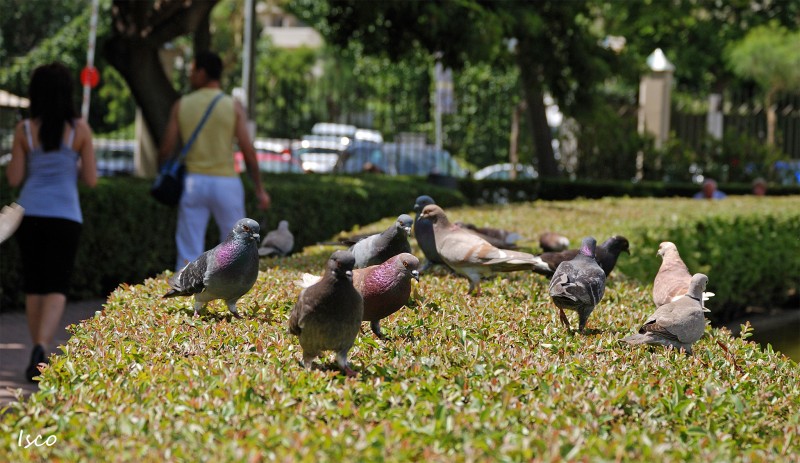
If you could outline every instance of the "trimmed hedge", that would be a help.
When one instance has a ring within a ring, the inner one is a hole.
[[[691,272],[706,272],[710,279],[709,290],[717,294],[707,304],[713,311],[712,318],[715,323],[721,323],[741,316],[747,306],[800,306],[797,301],[800,283],[800,196],[771,197],[731,196],[724,201],[705,201],[682,198],[665,199],[645,198],[606,198],[597,200],[541,201],[506,205],[501,207],[486,205],[470,211],[478,224],[489,224],[518,231],[529,238],[532,252],[539,252],[537,237],[543,231],[557,231],[566,235],[575,247],[585,235],[592,234],[600,243],[615,233],[627,237],[631,244],[631,255],[623,254],[618,261],[618,270],[646,285],[651,283],[660,265],[660,259],[656,254],[660,241],[674,241]]]
[[[380,342],[367,329],[359,335],[349,358],[360,376],[349,380],[337,372],[331,354],[316,362],[323,367],[307,372],[298,365],[301,354],[297,339],[287,334],[287,320],[300,289],[292,284],[304,272],[320,272],[334,247],[313,245],[291,258],[263,260],[257,284],[239,303],[244,320],[232,319],[223,304],[213,303],[207,316],[194,319],[189,298],[162,299],[168,275],[117,288],[97,315],[75,327],[62,355],[52,357],[36,394],[10,407],[0,418],[0,461],[9,461],[237,461],[607,461],[793,461],[800,452],[800,367],[784,356],[745,340],[731,337],[726,330],[708,329],[690,357],[670,349],[622,346],[618,340],[633,331],[653,311],[650,288],[624,274],[637,256],[655,255],[656,249],[634,239],[632,251],[608,280],[605,296],[589,321],[589,334],[570,334],[561,326],[547,292],[547,278],[528,272],[515,272],[484,281],[481,298],[466,296],[467,281],[443,271],[423,275],[408,306],[381,324],[389,339]],[[540,201],[514,206],[447,209],[454,219],[514,228],[530,235],[550,227],[567,232],[572,240],[587,234],[628,233],[660,213],[671,220],[698,206],[687,200],[675,206],[662,200]],[[787,199],[759,202],[732,200],[719,209],[763,210],[768,217],[791,204]],[[25,449],[18,445],[18,433],[54,439],[53,445]],[[708,288],[720,295],[721,276],[712,272]],[[664,229],[663,239],[677,238]],[[364,228],[377,231],[379,223]]]
[[[337,233],[411,210],[415,197],[428,193],[446,208],[466,203],[504,203],[545,198],[603,197],[615,204],[614,196],[684,196],[693,194],[697,187],[647,182],[586,182],[544,179],[539,181],[458,181],[459,190],[437,186],[443,179],[430,179],[432,184],[420,178],[365,175],[356,176],[304,175],[267,175],[264,180],[273,199],[273,208],[266,213],[257,210],[247,181],[248,213],[268,230],[274,228],[281,219],[289,220],[298,248],[329,239]],[[649,219],[626,234],[634,246],[657,246],[663,235],[674,236],[679,249],[692,249],[694,254],[685,257],[690,267],[704,269],[712,257],[717,261],[715,270],[724,286],[717,298],[719,304],[715,322],[735,318],[749,303],[786,304],[789,291],[797,291],[797,279],[792,277],[800,274],[791,253],[774,253],[775,243],[798,256],[798,196],[757,198],[748,196],[733,196],[721,202],[673,200],[682,206],[670,215],[666,215],[666,201],[628,204],[647,204],[639,215]],[[175,258],[174,237],[176,210],[156,203],[148,195],[149,181],[135,178],[101,179],[97,189],[81,189],[85,224],[73,282],[73,298],[95,297],[109,293],[122,282],[137,283],[172,266]],[[23,307],[16,244],[11,240],[0,245],[0,305],[3,309]],[[632,269],[631,275],[645,282],[652,280],[654,262],[654,255],[643,259],[639,269]],[[573,226],[557,214],[541,222],[544,227],[569,233]],[[0,187],[0,202],[7,204],[14,196],[3,183]],[[210,224],[206,247],[218,242],[216,225]],[[552,203],[558,210],[581,209],[580,203]],[[732,243],[726,251],[714,243]],[[783,190],[771,189],[772,193],[791,192],[791,187]],[[670,219],[677,214],[692,221]],[[750,251],[760,259],[751,262]],[[581,236],[572,236],[576,244]]]
[[[636,183],[623,181],[577,180],[550,178],[543,178],[535,180],[526,179],[517,181],[497,180],[461,180],[458,186],[470,204],[483,204],[520,202],[538,200],[567,200],[579,198],[596,199],[608,197],[647,197],[658,198],[679,197],[690,198],[700,190],[700,186],[690,183],[670,183],[646,181]],[[752,188],[750,184],[738,183],[720,184],[720,190],[730,195],[750,195]],[[768,192],[769,196],[800,195],[800,186],[770,186]]]
[[[88,298],[108,294],[122,282],[136,283],[174,266],[175,256],[174,233],[176,221],[176,209],[161,205],[149,197],[150,180],[134,178],[103,178],[95,189],[81,188],[81,201],[84,214],[84,226],[74,274],[72,298]],[[352,177],[323,175],[264,175],[265,185],[273,200],[273,207],[267,212],[257,210],[249,181],[245,180],[248,214],[268,230],[275,228],[280,220],[287,219],[295,236],[297,249],[329,238],[340,231],[379,220],[394,211],[411,211],[417,195],[430,194],[447,207],[464,203],[464,197],[456,190],[429,185],[423,179],[364,175]],[[4,309],[23,306],[17,244],[11,239],[0,245],[0,306]],[[17,195],[3,182],[0,186],[0,204],[9,204]],[[218,242],[218,231],[212,220],[207,233],[207,248]]]

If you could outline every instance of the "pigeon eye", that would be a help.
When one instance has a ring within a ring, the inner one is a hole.
[[[407,261],[403,261],[404,268],[405,267],[407,268],[408,267],[408,263]]]

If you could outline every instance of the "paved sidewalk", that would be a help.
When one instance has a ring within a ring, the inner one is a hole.
[[[22,389],[26,396],[38,389],[38,385],[27,381],[24,375],[24,371],[27,367],[30,357],[32,346],[24,310],[0,314],[0,408],[15,400],[14,390]],[[105,300],[98,299],[68,303],[62,320],[63,328],[56,335],[52,349],[60,353],[57,347],[65,344],[70,335],[65,328],[69,325],[78,323],[93,316],[97,310],[101,310]]]

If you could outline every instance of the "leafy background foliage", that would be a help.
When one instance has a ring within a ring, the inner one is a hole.
[[[103,311],[72,329],[72,338],[44,372],[39,393],[11,407],[0,419],[0,456],[4,461],[102,459],[157,461],[193,458],[203,461],[291,460],[434,461],[606,460],[733,461],[790,460],[799,453],[800,395],[797,364],[768,348],[764,350],[742,338],[731,338],[725,330],[709,328],[690,358],[673,350],[623,347],[618,340],[633,331],[652,311],[651,288],[627,274],[636,267],[652,271],[656,239],[676,239],[691,268],[696,258],[711,266],[709,288],[720,294],[721,277],[715,275],[717,254],[705,260],[687,244],[697,217],[708,217],[711,224],[757,209],[765,217],[781,217],[796,198],[732,198],[722,203],[618,199],[531,203],[501,207],[447,208],[451,218],[531,232],[552,228],[565,231],[573,240],[590,233],[599,237],[635,229],[653,220],[652,211],[660,208],[664,222],[674,224],[643,242],[632,238],[632,256],[623,255],[609,280],[605,297],[589,321],[589,335],[569,335],[557,320],[544,277],[522,271],[486,280],[480,300],[466,295],[467,281],[438,270],[421,278],[407,306],[382,324],[390,340],[380,342],[366,329],[359,335],[350,357],[360,377],[345,380],[335,369],[332,355],[321,358],[317,369],[307,372],[298,365],[301,353],[296,339],[287,334],[287,318],[300,290],[292,284],[304,271],[319,273],[334,247],[314,245],[287,259],[263,260],[257,284],[239,303],[245,320],[232,319],[222,304],[212,304],[209,315],[193,319],[189,299],[161,299],[169,272],[136,285],[122,285],[110,296]],[[24,450],[14,443],[20,430],[59,437],[55,446]],[[381,230],[393,219],[389,216],[360,230]]]

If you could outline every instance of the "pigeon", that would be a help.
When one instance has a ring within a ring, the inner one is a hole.
[[[302,290],[290,315],[288,332],[299,337],[300,344],[303,350],[303,363],[306,369],[310,369],[314,358],[320,355],[321,351],[330,350],[335,352],[338,365],[347,376],[357,376],[349,366],[347,356],[354,343],[360,328],[364,310],[364,300],[353,285],[353,270],[356,260],[351,252],[340,250],[333,253],[328,260],[325,272],[318,282]]]
[[[685,295],[675,301],[669,302],[659,307],[655,311],[639,329],[638,333],[626,337],[621,340],[632,345],[638,345],[642,344],[672,346],[677,349],[682,349],[688,354],[692,353],[692,344],[701,338],[705,329],[705,320],[704,313],[709,311],[702,306],[702,295],[708,281],[708,277],[700,272],[692,276],[688,291]]]
[[[344,245],[349,247],[360,241],[375,234],[373,233],[364,233],[355,235],[343,236],[336,239],[339,240],[335,243],[330,244],[339,244]],[[328,242],[324,242],[325,245]]]
[[[262,257],[269,256],[276,256],[283,257],[290,254],[294,246],[294,237],[289,228],[289,223],[285,220],[281,220],[278,225],[278,228],[267,233],[258,250],[258,254]]]
[[[392,257],[382,264],[353,270],[353,284],[362,296],[364,300],[364,310],[363,321],[369,321],[372,331],[380,338],[385,338],[380,328],[380,320],[393,314],[407,303],[411,292],[411,279],[419,280],[419,260],[413,254],[403,253]],[[300,281],[294,283],[305,288],[319,281],[321,277],[305,273]]]
[[[569,330],[570,326],[563,309],[575,310],[579,316],[579,331],[583,331],[590,315],[602,298],[604,293],[606,276],[603,270],[595,259],[596,241],[592,236],[583,239],[581,247],[578,253],[573,259],[564,261],[559,264],[550,282],[549,293],[554,303],[559,309],[559,315],[562,322]]]
[[[619,254],[622,252],[630,253],[628,240],[619,234],[611,237],[596,248],[596,259],[607,277],[615,267]],[[552,276],[559,264],[572,259],[579,254],[580,249],[573,249],[569,250],[556,252],[547,252],[537,255],[548,264],[548,270],[543,272],[536,272],[546,276]]]
[[[20,205],[14,202],[11,205],[3,206],[0,212],[0,243],[4,242],[7,239],[14,233],[20,224],[23,218],[25,209]]]
[[[422,195],[417,198],[414,207],[415,214],[414,225],[414,236],[419,246],[425,257],[425,261],[419,272],[423,272],[437,264],[444,264],[436,249],[436,245],[432,222],[430,219],[421,217],[422,210],[429,205],[435,204],[435,202],[430,196]]]
[[[258,261],[259,225],[254,219],[244,218],[237,222],[225,240],[214,248],[205,252],[167,280],[172,289],[163,296],[165,298],[194,295],[194,310],[196,316],[212,300],[223,299],[231,313],[237,318],[241,318],[236,307],[237,301],[253,287],[258,275]]]
[[[407,214],[401,214],[394,223],[381,233],[371,235],[355,243],[349,250],[355,256],[355,268],[362,268],[383,263],[391,257],[404,252],[411,253],[411,249],[408,238],[414,220]]]
[[[663,242],[659,244],[658,255],[662,258],[662,262],[653,284],[653,300],[657,308],[658,307],[681,298],[687,293],[692,279],[692,275],[685,264],[682,260],[675,244],[671,242]],[[703,302],[715,294],[707,292],[703,292]]]
[[[522,270],[540,270],[547,269],[547,264],[539,258],[527,253],[516,251],[499,249],[480,237],[449,222],[445,212],[437,205],[427,205],[422,211],[420,217],[428,219],[432,221],[437,252],[445,264],[456,272],[468,278],[470,283],[468,293],[472,294],[474,289],[477,295],[481,295],[480,281],[482,276],[497,272],[508,272]]]
[[[364,308],[363,321],[369,321],[373,333],[380,338],[384,337],[380,327],[380,321],[396,312],[408,302],[411,291],[411,279],[419,280],[419,260],[413,255],[409,253],[402,253],[393,257],[381,264],[354,271],[353,283],[364,299]]]
[[[568,238],[560,234],[553,232],[545,232],[540,234],[539,239],[540,246],[543,252],[559,252],[569,249],[570,243]]]
[[[460,222],[455,222],[456,226],[476,234],[494,246],[501,249],[510,249],[515,250],[519,247],[514,243],[521,238],[519,234],[502,229],[487,227],[479,227],[471,223]]]

